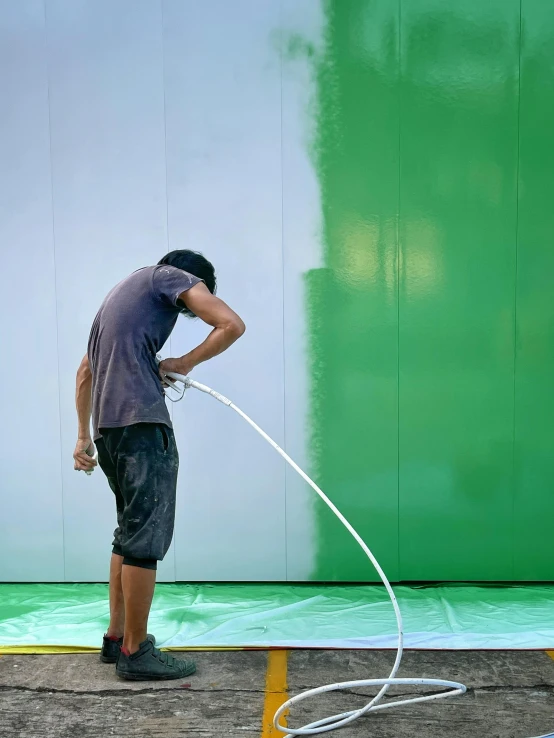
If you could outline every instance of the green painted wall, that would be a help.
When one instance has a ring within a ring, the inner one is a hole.
[[[550,94],[554,81],[554,3],[537,0],[462,0],[452,5],[441,0],[327,0],[323,49],[314,54],[317,94],[314,160],[321,189],[324,268],[310,272],[306,280],[311,362],[311,412],[313,465],[320,483],[371,546],[391,578],[479,580],[554,579],[554,551],[549,530],[554,514],[554,298],[551,282],[554,264],[552,189],[554,174],[554,105]],[[369,577],[363,555],[317,500],[318,550],[314,579],[363,581]]]

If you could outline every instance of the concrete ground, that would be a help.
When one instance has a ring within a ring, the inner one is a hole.
[[[97,655],[0,656],[0,737],[18,738],[107,738],[118,735],[128,738],[179,738],[196,735],[214,738],[228,734],[264,738],[280,735],[272,730],[269,717],[288,694],[335,681],[387,676],[394,656],[391,652],[358,651],[338,652],[310,651],[274,652],[253,651],[247,652],[203,652],[194,654],[198,664],[198,674],[181,683],[129,683],[117,679],[113,666],[101,665]],[[468,685],[468,694],[443,701],[385,711],[365,718],[335,734],[350,738],[370,736],[376,738],[530,738],[554,731],[554,660],[543,652],[407,652],[399,676],[422,676],[460,681]],[[296,727],[322,716],[363,705],[362,693],[357,690],[346,694],[331,694],[298,706],[289,717],[289,726]],[[396,694],[414,690],[396,689]]]

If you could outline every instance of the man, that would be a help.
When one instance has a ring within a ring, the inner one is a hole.
[[[95,467],[93,440],[97,447],[98,461],[115,495],[118,526],[115,530],[110,570],[110,625],[104,638],[101,656],[102,661],[116,664],[117,675],[134,680],[183,678],[196,670],[193,662],[177,659],[156,649],[154,636],[147,635],[147,623],[155,585],[157,562],[163,560],[173,536],[178,465],[178,453],[163,390],[162,378],[165,371],[186,375],[199,364],[225,351],[243,334],[245,327],[240,317],[215,295],[216,281],[213,265],[200,254],[185,249],[168,253],[157,265],[139,269],[116,286],[105,299],[92,325],[87,352],[78,370],[76,385],[76,403],[78,419],[78,439],[74,453],[75,470],[90,471]],[[200,318],[213,329],[205,341],[182,358],[170,358],[157,365],[156,354],[166,342],[180,314]],[[92,413],[93,435],[89,432]]]

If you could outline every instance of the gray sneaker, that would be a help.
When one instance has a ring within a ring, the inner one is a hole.
[[[103,639],[103,643],[100,655],[100,660],[104,663],[110,663],[108,664],[116,663],[123,643],[123,638],[116,639],[110,638],[105,635]],[[149,633],[146,638],[151,641],[155,645],[156,641],[155,637]]]
[[[166,652],[160,652],[149,639],[141,643],[138,651],[130,655],[120,651],[116,666],[116,672],[119,677],[129,680],[139,681],[158,680],[167,680],[183,678],[194,674],[196,670],[195,662],[176,658]]]

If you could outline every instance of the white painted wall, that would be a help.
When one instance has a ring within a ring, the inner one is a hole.
[[[72,452],[75,441],[74,374],[86,347],[90,324],[105,293],[131,270],[157,261],[167,249],[190,247],[203,251],[217,266],[221,295],[246,319],[248,332],[232,351],[198,370],[195,375],[233,398],[302,463],[308,463],[307,394],[302,273],[319,265],[319,194],[309,158],[308,101],[312,82],[309,67],[302,59],[290,64],[281,55],[283,33],[297,32],[317,40],[321,33],[320,0],[73,0],[0,0],[0,158],[0,244],[5,285],[0,294],[0,331],[2,335],[0,457],[0,581],[105,581],[115,516],[113,497],[100,470],[89,478],[72,470]],[[300,580],[309,578],[314,550],[310,492],[284,469],[284,463],[236,417],[206,397],[190,395],[172,409],[181,458],[175,542],[159,570],[160,580]],[[181,319],[163,354],[180,355],[205,336],[204,326]]]

